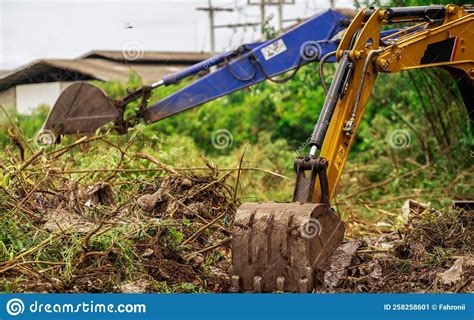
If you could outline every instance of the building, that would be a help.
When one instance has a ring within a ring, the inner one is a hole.
[[[131,70],[135,71],[141,78],[144,84],[150,84],[157,81],[167,74],[173,73],[210,57],[209,53],[177,52],[144,52],[138,57],[132,61],[127,61],[120,51],[92,51],[75,59],[45,59],[37,60],[11,71],[0,71],[0,105],[15,106],[18,112],[24,114],[30,114],[32,110],[41,104],[53,105],[60,94],[67,86],[76,81],[84,81],[95,80],[104,81],[117,80],[123,82],[127,81]]]

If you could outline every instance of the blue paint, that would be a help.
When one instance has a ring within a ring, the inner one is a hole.
[[[333,10],[328,10],[300,24],[283,34],[266,42],[251,44],[240,47],[240,51],[231,51],[219,54],[184,70],[163,78],[164,84],[169,85],[213,66],[223,64],[215,71],[206,75],[188,86],[161,100],[144,111],[142,115],[146,122],[154,122],[165,118],[244,88],[261,82],[267,79],[262,69],[271,77],[293,70],[301,65],[319,61],[326,54],[336,50],[339,44],[339,39],[333,39],[338,33],[346,28],[349,18]],[[266,59],[263,51],[275,44],[284,44],[285,50]],[[313,56],[304,56],[304,50],[311,49],[317,49],[317,53]],[[399,30],[392,30],[383,33],[383,37]],[[332,57],[327,62],[334,62],[336,58]]]

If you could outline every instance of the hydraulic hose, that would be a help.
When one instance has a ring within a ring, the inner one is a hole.
[[[315,156],[316,151],[321,148],[337,103],[340,97],[345,85],[352,75],[353,64],[349,58],[346,51],[340,60],[340,61],[330,87],[318,121],[315,126],[313,132],[311,139],[311,146],[310,156]]]
[[[332,56],[336,55],[337,51],[332,51],[322,57],[318,66],[318,73],[320,78],[321,84],[326,94],[328,93],[328,89],[324,79],[324,65],[327,59],[328,59]]]
[[[365,83],[366,75],[368,67],[373,58],[380,53],[385,49],[378,49],[376,50],[372,50],[368,55],[365,61],[362,74],[359,83],[356,99],[351,115],[351,119],[354,119],[357,113],[358,108],[360,101],[363,87]]]

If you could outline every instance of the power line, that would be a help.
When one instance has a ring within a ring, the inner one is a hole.
[[[231,12],[235,9],[219,7],[214,7],[211,0],[208,0],[208,7],[201,7],[196,9],[200,11],[205,11],[209,13],[210,37],[210,44],[211,52],[214,53],[215,51],[216,40],[215,37],[215,30],[222,28],[232,28],[232,29],[249,27],[256,26],[260,25],[262,23],[254,22],[239,23],[216,25],[215,22],[215,12]]]
[[[279,30],[282,30],[284,21],[283,12],[283,5],[294,5],[296,0],[257,0],[258,2],[254,0],[247,0],[248,5],[257,5],[260,7],[261,29],[262,37],[264,36],[266,17],[266,6],[277,6],[278,14],[278,20],[279,18],[278,24]]]
[[[196,9],[199,11],[207,11],[209,15],[210,27],[210,49],[211,53],[215,53],[215,19],[215,12],[231,12],[234,10],[230,8],[217,7],[213,7],[212,2],[212,0],[208,0],[208,7],[200,7]]]
[[[263,39],[265,35],[266,13],[267,6],[277,6],[278,14],[278,24],[279,30],[283,30],[283,25],[287,20],[284,19],[284,5],[294,5],[296,0],[247,0],[247,5],[252,6],[258,5],[260,10],[260,22],[238,22],[230,24],[224,24],[216,25],[215,20],[215,14],[218,12],[233,12],[234,8],[214,7],[211,0],[208,0],[208,7],[200,7],[196,10],[208,12],[209,19],[210,39],[210,48],[212,53],[214,53],[216,44],[215,30],[229,28],[234,30],[238,28],[254,27],[260,26],[261,37]],[[238,10],[240,15],[242,11]],[[238,5],[234,6],[238,9]]]

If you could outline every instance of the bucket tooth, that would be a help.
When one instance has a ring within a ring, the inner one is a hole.
[[[241,280],[239,276],[235,275],[234,275],[232,276],[231,277],[231,287],[232,291],[239,291],[241,287]]]
[[[321,279],[320,275],[327,268],[331,254],[342,242],[344,233],[344,224],[328,205],[320,203],[265,203],[263,204],[243,204],[237,212],[235,220],[232,241],[232,265],[231,272],[232,286],[237,287],[242,291],[270,292],[277,291],[302,292],[310,292],[315,289]]]
[[[305,278],[301,278],[303,279],[300,279],[298,284],[299,286],[299,292],[302,293],[307,293],[311,292],[311,283],[310,279]]]
[[[258,276],[255,276],[253,280],[253,287],[254,291],[259,293],[263,291],[263,281],[262,277]]]
[[[283,277],[277,277],[276,284],[276,289],[277,291],[281,291],[281,292],[285,291],[285,278]]]

